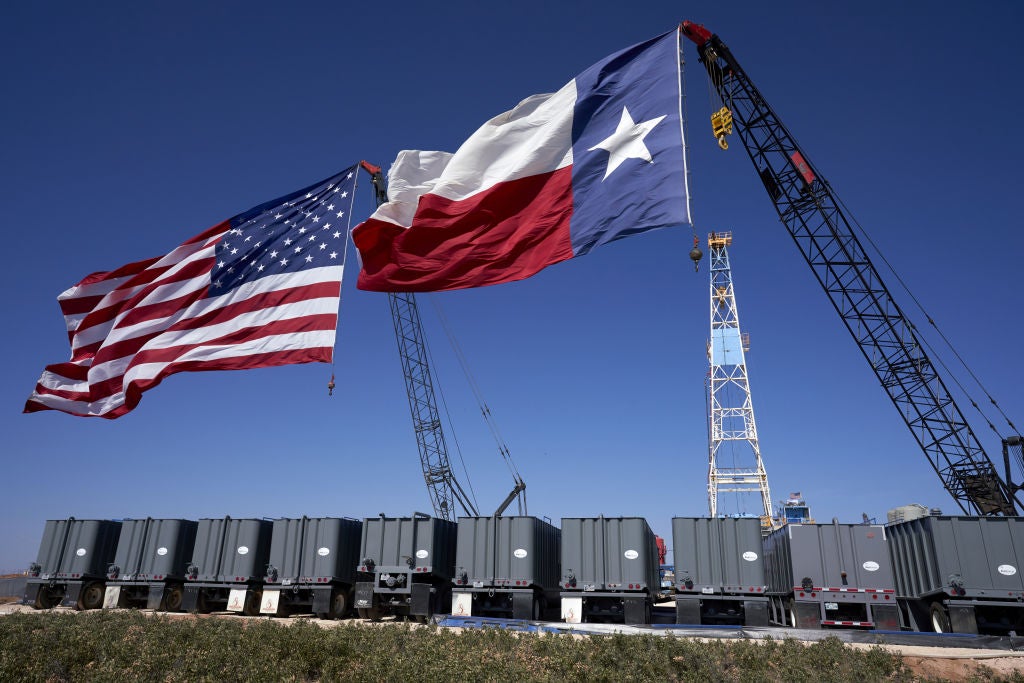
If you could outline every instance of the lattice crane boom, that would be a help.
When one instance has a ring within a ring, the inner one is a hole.
[[[780,218],[874,372],[949,493],[964,512],[986,515],[1013,515],[1023,508],[1012,487],[1000,476],[925,351],[914,328],[890,294],[851,227],[831,187],[812,164],[722,40],[702,26],[684,21],[681,30],[697,45],[700,58],[723,105],[712,122],[721,147],[728,148],[726,137],[736,130]]]

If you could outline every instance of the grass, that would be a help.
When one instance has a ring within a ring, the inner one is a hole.
[[[592,637],[522,634],[490,629],[459,632],[435,627],[415,628],[399,625],[370,627],[350,623],[327,629],[305,620],[287,622],[228,618],[171,618],[128,611],[82,613],[21,613],[0,617],[0,681],[112,681],[218,681],[461,681],[764,681],[915,681],[899,656],[877,648],[856,651],[833,638],[807,645],[791,640],[715,640],[704,642],[671,637],[623,635]]]

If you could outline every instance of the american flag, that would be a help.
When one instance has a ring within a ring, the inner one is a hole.
[[[69,362],[47,365],[23,411],[57,410],[80,416],[115,418],[134,410],[143,392],[159,384],[167,376],[183,371],[234,370],[331,360],[336,330],[349,213],[352,205],[357,165],[318,183],[259,206],[212,227],[163,256],[88,276],[58,296],[73,351]]]

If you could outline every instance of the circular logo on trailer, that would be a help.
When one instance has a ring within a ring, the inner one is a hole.
[[[156,552],[157,552],[157,555],[162,556],[166,555],[168,553],[168,549],[165,547],[159,547]]]
[[[428,557],[429,555],[428,551],[424,549],[421,549],[416,552],[416,557],[420,559],[424,559]]]
[[[237,549],[237,553],[241,555],[245,555],[249,552],[249,548],[246,546],[241,546]]]
[[[741,556],[744,561],[752,562],[758,559],[757,553],[750,551],[746,551]]]
[[[86,555],[88,551],[84,548],[80,548],[76,550],[76,554],[78,557],[82,557]]]
[[[997,571],[1001,574],[1007,576],[1012,576],[1017,573],[1017,569],[1012,565],[1006,564],[997,566]]]
[[[513,555],[517,558],[521,559],[527,557],[528,553],[525,549],[520,548],[513,551]]]
[[[319,556],[324,557],[328,556],[330,553],[330,549],[327,547],[320,547],[317,552]]]
[[[879,563],[872,561],[867,561],[862,565],[865,570],[871,572],[877,571],[880,567]]]
[[[639,555],[637,551],[630,549],[624,552],[624,558],[632,560],[637,559]]]

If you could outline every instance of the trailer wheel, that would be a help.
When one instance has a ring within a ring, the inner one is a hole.
[[[930,609],[931,618],[931,622],[933,629],[936,633],[947,633],[951,631],[950,619],[946,609],[940,602],[933,602]]]
[[[181,610],[183,593],[181,586],[168,586],[163,598],[160,609],[167,612],[176,612]]]
[[[62,597],[61,593],[51,589],[48,586],[40,585],[33,606],[36,609],[51,609],[57,606],[60,602]]]
[[[103,603],[105,588],[101,582],[92,582],[83,586],[76,608],[78,610],[88,610],[97,609],[101,607]]]
[[[795,607],[795,603],[793,600],[789,600],[787,610],[789,624],[793,629],[798,627],[797,617]]]
[[[342,619],[347,616],[349,608],[349,597],[348,592],[345,588],[339,587],[336,591],[332,598],[331,605],[331,611],[328,618],[335,619]]]

